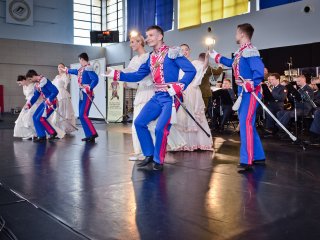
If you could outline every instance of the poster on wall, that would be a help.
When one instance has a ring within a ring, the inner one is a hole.
[[[93,68],[97,75],[98,75],[99,79],[98,85],[94,88],[94,98],[93,100],[96,106],[92,103],[89,116],[91,118],[104,119],[102,118],[106,116],[106,85],[105,78],[100,76],[100,74],[104,73],[104,69],[106,69],[106,63],[105,58],[99,58],[101,59],[90,60],[90,65],[94,67]],[[70,88],[71,99],[72,105],[74,109],[76,118],[77,117],[79,117],[79,90],[78,79],[76,75],[70,75],[71,79]],[[75,63],[70,65],[70,69],[77,69],[81,68],[79,63]],[[103,115],[104,116],[102,117],[98,110],[97,111],[96,105],[99,109]]]
[[[10,23],[23,25],[27,25],[32,26],[33,24],[33,0],[6,0],[6,23]]]
[[[123,117],[124,107],[124,87],[123,82],[117,81],[112,81],[114,80],[110,78],[109,77],[107,81],[108,85],[107,91],[108,91],[107,97],[108,95],[107,103],[108,101],[107,107],[108,105],[107,114],[107,120],[110,122],[121,122]],[[123,69],[123,65],[112,66],[113,69],[119,70]]]

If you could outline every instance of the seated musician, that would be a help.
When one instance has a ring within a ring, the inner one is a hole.
[[[303,74],[297,77],[296,82],[298,89],[298,90],[294,87],[292,83],[291,83],[286,86],[288,93],[288,97],[292,97],[294,100],[294,108],[290,110],[283,110],[278,112],[277,115],[278,120],[286,127],[288,127],[289,121],[295,117],[295,111],[296,109],[297,117],[306,116],[310,113],[313,107],[311,102],[308,100],[309,98],[313,101],[314,95],[312,88],[306,83],[306,78]],[[284,136],[286,135],[282,135],[280,136]]]
[[[314,112],[314,118],[311,125],[310,129],[311,135],[311,141],[315,143],[320,143],[320,79],[319,77],[314,79],[313,79],[310,84],[314,91],[314,103],[315,103],[317,107],[315,111]]]
[[[270,92],[270,88],[265,85],[262,85],[264,100],[265,103],[269,110],[276,116],[276,115],[279,111],[284,110],[284,102],[286,99],[287,95],[287,91],[285,87],[286,86],[281,85],[280,82],[280,75],[277,73],[273,73],[269,75],[268,80],[272,89]],[[266,132],[269,132],[274,130],[275,122],[269,114],[266,114]]]
[[[232,106],[234,102],[236,97],[234,92],[232,88],[231,81],[230,79],[224,79],[223,81],[222,88],[217,90],[213,92],[212,99],[212,101],[216,103],[216,104],[215,108],[211,112],[212,126],[214,130],[223,131],[225,123],[227,122],[232,114]]]
[[[314,97],[313,102],[318,106],[316,107],[320,107],[320,77],[316,77],[311,80],[310,87],[312,88],[314,93]]]

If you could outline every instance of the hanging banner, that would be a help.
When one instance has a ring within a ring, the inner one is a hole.
[[[33,24],[33,0],[7,0],[6,3],[6,23],[10,23],[23,25],[27,25],[32,26]]]
[[[107,120],[110,122],[121,122],[123,117],[124,109],[124,87],[123,82],[118,81],[114,82],[112,78],[108,78],[107,80],[108,86],[107,90],[108,92],[107,97],[108,95],[107,104],[108,107],[107,112]],[[121,70],[123,69],[123,65],[118,65],[116,66],[112,66],[112,68],[117,70]]]
[[[106,117],[106,85],[105,78],[99,75],[103,73],[106,68],[106,63],[105,58],[101,58],[99,59],[92,60],[91,59],[90,64],[93,68],[96,74],[98,75],[99,79],[98,85],[94,88],[94,98],[93,100],[94,102],[105,117]],[[71,77],[70,88],[71,99],[72,105],[74,109],[76,118],[77,117],[79,117],[79,89],[78,80],[76,75],[70,75]],[[103,118],[95,106],[92,104],[89,115],[90,118],[94,118],[103,119]],[[72,69],[77,69],[81,68],[79,63],[75,63],[70,65],[71,70]]]

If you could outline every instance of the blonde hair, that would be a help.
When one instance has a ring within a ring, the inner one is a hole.
[[[133,40],[135,40],[140,43],[143,48],[145,45],[145,41],[143,36],[139,33],[135,36],[130,37],[130,41]]]

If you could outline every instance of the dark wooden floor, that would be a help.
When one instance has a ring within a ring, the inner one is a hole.
[[[133,162],[127,160],[132,150],[130,127],[120,124],[106,125],[97,123],[99,137],[95,144],[85,144],[80,140],[83,135],[82,131],[53,143],[39,144],[12,138],[12,129],[0,129],[0,182],[4,188],[11,189],[31,203],[38,207],[35,211],[40,211],[59,224],[43,227],[45,220],[30,218],[24,224],[18,214],[26,216],[18,203],[8,205],[0,203],[0,215],[7,218],[7,223],[20,239],[38,239],[37,231],[42,231],[41,239],[222,239],[252,239],[256,240],[269,239],[320,239],[320,150],[316,147],[309,148],[305,151],[289,142],[281,142],[270,139],[263,140],[267,158],[267,167],[255,167],[254,172],[243,175],[237,173],[239,142],[238,134],[228,134],[214,137],[215,155],[210,152],[180,152],[167,154],[164,172],[155,172],[148,169],[138,169]],[[68,231],[55,235],[57,229],[62,226]],[[21,226],[26,223],[28,228]],[[76,233],[72,238],[69,234]]]

